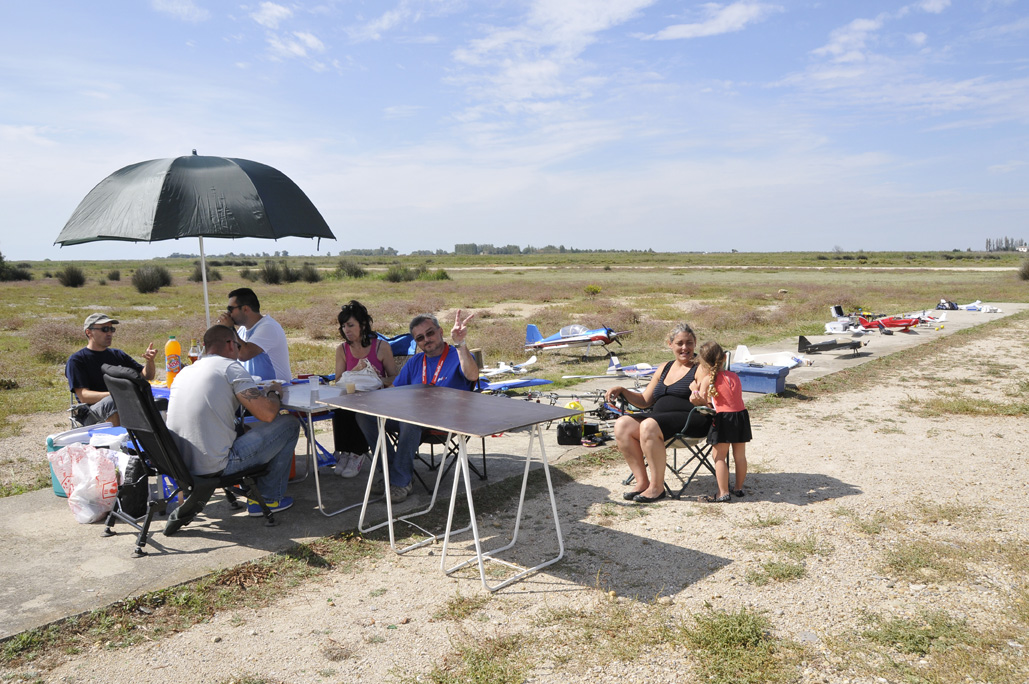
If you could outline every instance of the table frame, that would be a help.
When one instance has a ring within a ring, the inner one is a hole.
[[[428,508],[395,518],[393,514],[386,456],[385,421],[390,419],[448,432],[459,441],[458,468],[455,473],[442,551],[441,568],[448,575],[473,563],[478,565],[481,583],[486,590],[493,592],[562,559],[565,551],[553,485],[542,435],[542,424],[581,414],[575,410],[499,397],[494,397],[449,388],[419,385],[343,396],[325,401],[329,406],[377,416],[379,431],[358,526],[359,532],[366,533],[388,525],[391,548],[399,555],[439,540],[441,536],[433,534],[413,523],[410,519],[426,514],[434,507],[443,473],[439,471]],[[511,541],[498,548],[483,550],[473,500],[467,445],[471,437],[481,437],[524,428],[530,429],[530,440],[525,459],[518,509]],[[533,460],[534,442],[539,444],[539,459],[545,474],[559,548],[557,555],[529,568],[496,558],[495,555],[516,545],[523,511],[529,471]],[[376,466],[381,465],[386,491],[387,516],[385,521],[366,528],[365,523]],[[471,529],[476,557],[446,568],[446,555],[452,536]],[[394,522],[405,522],[424,532],[429,537],[399,550],[396,545]],[[463,479],[471,524],[458,530],[452,529],[459,483]],[[491,585],[486,581],[485,566],[486,561],[495,561],[519,571],[497,584]]]

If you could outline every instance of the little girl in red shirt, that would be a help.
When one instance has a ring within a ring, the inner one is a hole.
[[[731,501],[727,460],[729,447],[731,443],[735,468],[735,488],[731,493],[738,497],[744,496],[743,485],[747,472],[746,443],[752,439],[752,434],[749,414],[743,402],[741,382],[737,374],[724,369],[726,354],[718,343],[710,341],[703,344],[698,351],[699,368],[691,387],[691,402],[696,405],[711,405],[717,413],[706,442],[713,445],[715,475],[718,486],[718,496],[712,497],[707,495],[700,497],[700,501],[712,503],[726,503]]]

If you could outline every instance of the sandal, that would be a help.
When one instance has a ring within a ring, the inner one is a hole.
[[[745,494],[744,490],[741,488],[742,489],[733,490],[731,491],[732,495],[733,495],[739,498],[742,498]]]
[[[731,495],[727,493],[725,495],[718,497],[713,497],[706,495],[698,497],[697,501],[704,503],[727,503],[731,502]]]

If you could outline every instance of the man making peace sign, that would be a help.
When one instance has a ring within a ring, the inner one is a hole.
[[[474,313],[462,318],[458,309],[451,333],[452,344],[448,344],[437,318],[431,314],[419,314],[410,323],[409,330],[420,351],[408,359],[393,382],[394,387],[413,385],[434,385],[471,391],[479,377],[479,369],[466,344],[467,324],[474,317]],[[390,484],[390,495],[393,503],[404,501],[413,490],[413,461],[421,440],[422,428],[418,425],[388,421],[388,428],[396,428],[399,434],[395,453],[388,449]],[[365,435],[374,435],[378,431],[370,424],[361,426]],[[373,483],[373,494],[384,493],[383,481]],[[358,415],[359,423],[375,421],[374,417]]]

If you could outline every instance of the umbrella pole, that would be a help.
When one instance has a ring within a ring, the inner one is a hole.
[[[204,308],[206,320],[206,326],[205,330],[211,327],[211,322],[208,292],[208,284],[206,272],[206,262],[203,244],[203,238],[198,236],[200,253],[200,264],[202,277],[204,301]]]

